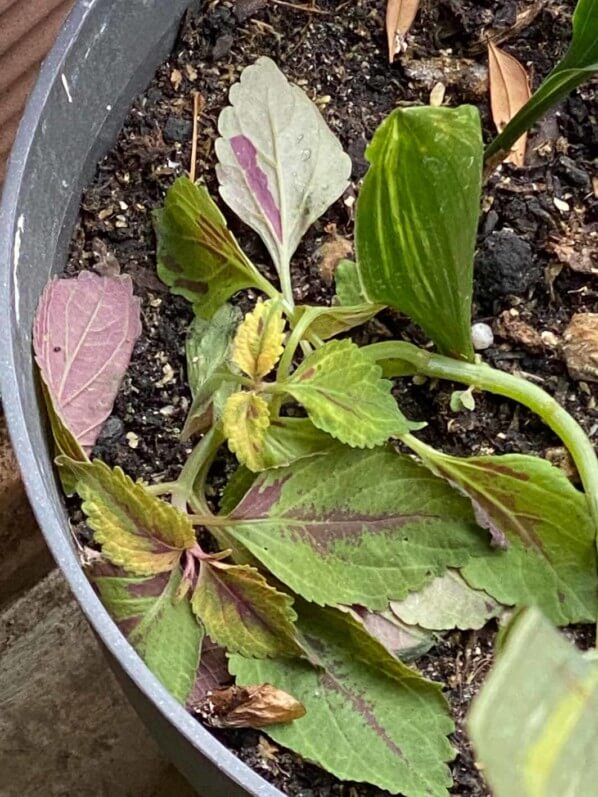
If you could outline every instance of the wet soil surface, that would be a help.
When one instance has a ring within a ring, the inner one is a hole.
[[[214,1],[201,16],[187,19],[171,58],[161,67],[147,91],[134,104],[113,150],[100,162],[95,179],[84,195],[67,271],[71,275],[86,267],[108,274],[116,265],[131,275],[143,303],[144,330],[110,420],[106,423],[94,453],[110,464],[122,466],[132,477],[155,481],[176,477],[191,448],[178,440],[191,397],[185,382],[184,339],[192,314],[185,300],[171,295],[155,276],[155,244],[150,217],[171,181],[190,164],[192,95],[199,91],[203,108],[199,126],[197,171],[216,195],[214,169],[217,116],[241,70],[261,54],[269,56],[314,99],[353,160],[352,187],[308,233],[294,260],[295,298],[312,304],[329,300],[332,290],[320,277],[316,250],[328,237],[327,226],[333,222],[341,236],[352,237],[354,198],[366,169],[364,147],[381,121],[396,104],[427,103],[434,84],[445,83],[445,104],[474,103],[480,108],[487,138],[493,133],[487,101],[485,37],[491,36],[528,67],[535,86],[564,52],[569,38],[572,2],[513,0],[425,0],[407,41],[407,51],[391,66],[387,60],[383,0],[319,1],[316,11],[299,11],[262,0]],[[598,131],[596,89],[588,86],[576,92],[530,135],[526,168],[502,167],[487,184],[479,230],[474,317],[493,326],[496,341],[484,357],[502,370],[523,372],[555,396],[595,439],[598,432],[595,386],[569,378],[561,350],[562,333],[574,313],[596,311],[597,284],[581,254],[597,224],[597,182],[592,170]],[[556,438],[531,413],[500,398],[476,393],[476,411],[454,414],[450,409],[451,384],[416,384],[406,378],[397,384],[396,396],[408,417],[429,422],[422,438],[454,454],[526,452],[547,456],[567,466]],[[488,796],[463,732],[463,717],[491,662],[495,628],[447,635],[419,664],[425,674],[444,683],[457,720],[454,794],[469,797]],[[371,787],[344,784],[283,750],[273,754],[257,731],[218,733],[237,754],[290,795],[305,797],[372,797],[383,793]],[[423,344],[421,334],[404,318],[388,310],[355,335],[359,343],[399,336]],[[248,254],[274,278],[260,241],[226,213]],[[228,465],[223,459],[213,491],[214,502]],[[578,628],[573,635],[586,646],[590,642],[591,630]],[[73,522],[83,531],[80,512],[72,506]],[[248,307],[253,297],[248,293],[240,303]]]

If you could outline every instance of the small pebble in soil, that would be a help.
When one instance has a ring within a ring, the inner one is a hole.
[[[124,433],[124,423],[118,416],[110,416],[106,421],[102,429],[98,438],[98,442],[104,442],[113,441],[119,438]]]
[[[492,300],[498,295],[514,294],[519,295],[525,292],[538,278],[538,269],[535,265],[531,245],[511,230],[503,229],[492,233],[485,238],[477,254],[475,263],[479,300]]]
[[[191,134],[192,130],[192,122],[188,120],[178,118],[174,116],[169,116],[164,126],[163,135],[166,142],[170,143],[183,142],[187,140]]]
[[[471,332],[474,349],[479,351],[490,348],[494,342],[494,336],[491,328],[487,323],[479,322],[472,325]]]

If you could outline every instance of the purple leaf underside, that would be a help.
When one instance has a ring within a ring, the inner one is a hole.
[[[110,414],[119,388],[130,361],[134,344],[141,333],[140,300],[134,296],[130,276],[103,277],[84,271],[75,279],[55,279],[46,286],[39,304],[34,325],[33,345],[37,362],[57,412],[87,453],[91,452],[103,424]]]

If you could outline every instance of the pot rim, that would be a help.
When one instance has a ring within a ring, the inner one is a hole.
[[[52,464],[48,457],[40,457],[28,425],[19,388],[15,358],[15,330],[19,324],[15,308],[15,283],[20,247],[20,232],[18,226],[23,183],[29,158],[32,154],[35,132],[42,122],[44,110],[51,97],[51,89],[61,80],[63,66],[80,33],[97,7],[108,0],[78,0],[68,17],[50,53],[43,63],[36,83],[27,103],[13,147],[3,188],[0,209],[0,317],[5,325],[5,345],[0,348],[0,394],[9,431],[25,487],[40,528],[56,562],[93,629],[114,659],[157,711],[200,753],[222,771],[234,782],[255,797],[283,797],[282,793],[232,753],[178,703],[151,672],[127,641],[99,600],[83,572],[75,551],[64,532],[65,518],[50,499],[43,472],[51,472]]]

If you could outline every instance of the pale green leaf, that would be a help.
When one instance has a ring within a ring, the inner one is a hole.
[[[418,589],[447,568],[463,565],[470,557],[486,553],[488,546],[485,533],[474,524],[472,511],[468,501],[411,459],[386,448],[364,451],[340,447],[330,454],[302,460],[289,467],[266,471],[258,476],[230,517],[226,530],[281,581],[303,597],[321,604],[357,604],[373,609],[385,609],[389,599],[400,599],[410,591]]]
[[[401,620],[388,608],[377,612],[373,612],[358,607],[355,611],[367,632],[390,652],[394,656],[405,662],[413,661],[428,652],[435,642],[435,637],[430,631],[414,625],[409,625]]]
[[[169,504],[148,493],[141,483],[134,482],[118,467],[112,469],[98,459],[90,463],[76,462],[62,456],[58,458],[60,466],[68,470],[76,482],[76,490],[83,502],[82,507],[87,517],[88,525],[94,530],[94,540],[102,545],[102,552],[105,557],[131,574],[150,575],[170,570],[175,566],[184,550],[194,545],[196,540],[193,527],[187,517]]]
[[[192,609],[201,620],[210,638],[227,649],[230,654],[234,652],[254,658],[301,655],[301,649],[297,641],[294,626],[296,615],[292,607],[293,599],[271,586],[256,568],[206,561],[201,564],[200,576],[191,601]]]
[[[281,304],[276,301],[270,300],[265,302],[259,301],[251,312],[247,314],[237,330],[233,343],[232,359],[236,366],[248,376],[256,381],[260,380],[272,370],[282,354],[283,348],[285,321],[283,317]]]
[[[265,432],[270,422],[268,405],[264,398],[252,392],[237,392],[230,396],[226,402],[223,415],[223,429],[228,442],[229,449],[236,454],[238,461],[253,471],[258,471],[262,469]]]
[[[578,0],[573,17],[573,31],[571,44],[564,57],[541,84],[538,89],[498,136],[491,142],[484,157],[491,163],[507,154],[520,135],[531,128],[550,108],[556,105],[578,86],[590,79],[598,70],[598,0]]]
[[[339,262],[335,272],[335,281],[336,295],[341,306],[354,306],[368,303],[368,299],[363,289],[357,264],[353,261],[344,259]]]
[[[453,724],[439,685],[428,681],[393,657],[346,613],[304,605],[300,612],[299,627],[307,644],[311,644],[321,666],[317,669],[304,660],[254,660],[235,655],[230,658],[230,668],[240,684],[269,683],[294,695],[306,707],[306,715],[290,724],[268,727],[267,732],[275,741],[323,767],[341,779],[367,782],[407,797],[447,797],[451,779],[446,762],[454,758],[454,751],[446,737],[452,730]]]
[[[473,278],[473,261],[480,206],[483,151],[479,113],[472,105],[454,108],[417,107],[396,109],[379,127],[366,153],[370,164],[358,200],[356,216],[356,245],[361,282],[369,300],[391,306],[405,313],[425,331],[443,353],[467,360],[473,359],[470,325]]]
[[[294,462],[304,458],[328,453],[340,445],[328,434],[315,427],[308,418],[278,417],[270,422],[265,434],[262,455],[262,470],[287,466]]]
[[[368,303],[349,306],[336,305],[318,308],[312,323],[308,326],[308,330],[323,340],[327,340],[335,336],[348,331],[367,322],[383,309],[383,305],[377,305]],[[295,317],[297,321],[309,309],[311,313],[316,308],[298,305],[295,309]]]
[[[351,170],[351,161],[327,126],[318,109],[300,88],[290,85],[273,61],[261,56],[254,64],[244,69],[240,81],[231,88],[229,96],[231,105],[221,112],[218,123],[221,136],[216,142],[216,152],[219,162],[216,168],[222,198],[240,218],[259,234],[269,251],[283,283],[289,281],[289,261],[306,230],[346,189]]]
[[[104,605],[130,642],[154,674],[180,703],[184,703],[194,684],[200,660],[200,653],[204,632],[191,610],[188,599],[176,600],[181,580],[180,569],[176,568],[170,573],[162,573],[148,577],[129,576],[117,569],[102,564],[96,566],[90,574]]]
[[[217,413],[235,387],[234,383],[222,381],[218,374],[220,370],[226,369],[235,330],[241,318],[241,314],[238,308],[225,303],[209,321],[196,316],[187,332],[186,345],[187,377],[193,400],[181,436],[184,441],[194,433],[203,431],[211,422],[219,420]]]
[[[536,605],[557,625],[594,620],[598,611],[598,583],[594,527],[585,496],[573,487],[562,471],[537,457],[519,455],[485,456],[462,459],[441,454],[426,446],[414,444],[414,448],[436,474],[446,479],[470,498],[479,524],[488,529],[498,547],[466,565],[461,573],[472,587],[484,590],[505,605]]]
[[[499,615],[504,608],[484,591],[472,589],[457,571],[449,569],[443,575],[436,578],[417,592],[411,593],[400,602],[391,602],[390,607],[393,614],[409,625],[413,625],[432,630],[469,629],[480,629],[490,619]]]
[[[305,407],[313,424],[345,443],[354,447],[372,447],[380,445],[390,438],[403,434],[410,429],[421,428],[421,424],[412,424],[401,413],[391,392],[392,382],[381,377],[381,368],[364,355],[352,341],[346,339],[341,341],[331,341],[308,355],[284,385],[284,390]]]
[[[536,609],[529,609],[515,619],[495,663],[470,711],[468,727],[479,761],[496,797],[588,797],[595,794],[598,777],[598,761],[595,750],[598,733],[598,664],[585,656],[560,635]]]
[[[188,177],[179,177],[167,192],[163,209],[154,215],[157,240],[158,275],[175,293],[181,295],[193,303],[196,314],[209,319],[233,294],[244,288],[254,287],[262,290],[269,285],[244,254],[228,228],[225,220],[204,186],[193,183]]]

